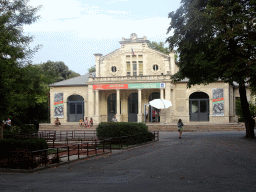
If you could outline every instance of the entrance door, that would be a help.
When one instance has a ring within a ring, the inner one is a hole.
[[[130,95],[128,99],[128,122],[137,122],[138,106],[138,93],[134,93],[130,94]]]
[[[67,112],[68,122],[79,122],[79,120],[84,118],[84,100],[82,96],[78,95],[72,95],[68,97],[67,102]]]
[[[69,110],[68,118],[68,122],[79,122],[79,120],[84,118],[83,108],[84,104],[83,102],[78,102],[70,101],[72,102],[68,102],[68,112]]]
[[[207,94],[202,92],[195,92],[197,93],[193,93],[190,97],[189,103],[190,121],[209,121],[209,98]]]
[[[112,119],[114,115],[116,115],[117,108],[116,107],[116,93],[112,93],[114,94],[109,95],[107,102],[108,102],[108,121],[109,123]]]
[[[156,110],[154,107],[150,106],[149,109],[149,122],[155,122],[156,120],[154,115],[152,114],[156,112],[153,111]],[[160,99],[160,92],[154,92],[150,94],[149,98],[149,102],[155,99]]]

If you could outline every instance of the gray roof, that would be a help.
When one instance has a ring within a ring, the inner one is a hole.
[[[90,74],[88,73],[85,75],[83,75],[69,79],[54,83],[49,85],[49,87],[67,86],[82,86],[87,85],[87,83],[89,79]],[[91,74],[92,76],[96,76],[94,75],[97,73],[93,72]]]

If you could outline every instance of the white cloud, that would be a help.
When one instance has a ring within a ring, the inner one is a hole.
[[[109,2],[104,2],[107,4],[112,4],[118,2],[125,1],[129,1],[127,0],[112,0]]]
[[[65,33],[72,31],[81,37],[88,38],[88,37],[95,38],[118,38],[122,37],[126,34],[130,35],[131,32],[135,32],[141,36],[153,36],[160,35],[164,36],[166,34],[169,23],[169,19],[167,18],[159,17],[149,18],[137,20],[129,20],[115,19],[108,15],[98,14],[96,15],[85,15],[78,18],[73,19],[63,20],[62,21],[58,20],[37,23],[30,26],[24,27],[25,31],[36,32],[59,32],[61,31]]]
[[[160,37],[162,38],[167,37],[166,34],[170,20],[166,17],[158,17],[154,15],[145,15],[145,17],[141,16],[131,15],[130,12],[115,10],[108,10],[97,6],[83,5],[79,2],[75,0],[69,0],[68,6],[61,0],[31,0],[31,6],[37,6],[43,3],[45,9],[38,13],[43,18],[38,22],[28,26],[24,26],[24,32],[56,33],[56,32],[81,38],[92,38],[96,39],[113,38],[129,37],[131,33],[135,32],[140,37],[144,36],[151,37]],[[116,0],[112,0],[111,2],[116,2]]]

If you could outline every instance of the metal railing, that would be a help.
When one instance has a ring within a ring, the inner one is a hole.
[[[115,145],[115,149],[120,149],[131,146],[137,144],[138,139],[144,138],[145,143],[147,139],[156,141],[159,140],[159,131],[152,131],[153,134],[151,138],[146,134],[139,134],[127,136],[107,138],[102,138],[101,140],[85,141],[81,140],[76,143],[71,144],[67,145],[64,143],[60,146],[47,149],[35,151],[28,151],[23,154],[27,154],[29,160],[28,165],[33,168],[43,165],[46,166],[55,163],[66,162],[70,162],[72,155],[76,159],[88,157],[94,155],[102,154],[108,152],[112,152],[112,145]],[[56,132],[45,132],[47,133],[29,134],[22,135],[25,137],[32,137],[32,136],[43,139],[45,136],[48,140],[48,144],[50,140],[54,143],[57,138],[63,138],[56,136]],[[74,133],[71,138],[76,138]],[[118,148],[116,143],[120,146]],[[9,153],[12,154],[11,150]],[[68,142],[68,137],[66,137]]]
[[[101,154],[112,151],[110,143],[106,141],[102,142],[103,141],[96,141],[89,143],[89,142],[59,147],[55,148],[51,148],[42,150],[34,151],[31,152],[32,158],[34,162],[33,163],[38,165],[42,164],[46,166],[50,164],[64,162],[68,162],[70,161],[72,156],[76,156],[75,159],[78,159],[100,154]],[[52,150],[54,151],[50,153],[47,151],[52,151]]]

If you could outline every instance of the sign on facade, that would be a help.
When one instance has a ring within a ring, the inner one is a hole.
[[[54,118],[63,118],[64,116],[64,112],[63,108],[64,110],[63,97],[63,93],[54,93]]]
[[[224,116],[224,94],[223,89],[221,89],[215,88],[217,89],[213,89],[213,116]]]
[[[107,84],[93,85],[93,89],[95,90],[99,90],[116,89],[143,89],[160,88],[165,88],[165,83],[138,83],[136,84]]]

